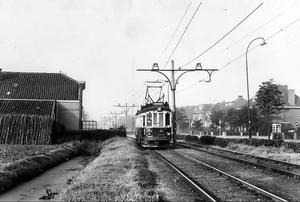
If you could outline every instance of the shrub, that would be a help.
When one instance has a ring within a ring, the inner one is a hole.
[[[260,139],[251,138],[253,139],[244,138],[216,138],[214,142],[214,144],[219,146],[222,147],[226,147],[231,143],[240,144],[244,144],[257,147],[260,146],[269,146],[278,147],[282,146],[283,142],[283,140],[278,140]]]
[[[84,131],[66,131],[60,136],[55,139],[54,142],[60,144],[66,142],[77,141],[81,142],[85,140],[98,142],[100,141],[104,141],[111,138],[116,137],[126,137],[126,132],[122,130],[88,130]]]
[[[184,139],[185,141],[194,142],[198,142],[199,138],[198,140],[198,136],[188,135],[186,135]]]
[[[202,144],[211,145],[215,144],[215,141],[216,137],[214,136],[201,136],[200,139],[200,143]]]

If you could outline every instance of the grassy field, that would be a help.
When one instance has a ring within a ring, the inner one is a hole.
[[[12,163],[12,162],[32,156],[37,155],[48,153],[49,151],[63,147],[65,145],[8,145],[0,144],[0,170],[2,170],[2,169],[5,164]]]
[[[159,201],[159,196],[155,193],[154,188],[156,183],[154,174],[148,170],[148,162],[142,154],[143,151],[136,148],[135,143],[125,138],[114,138],[104,142],[101,148],[101,152],[98,158],[88,165],[73,182],[54,199],[60,201]]]

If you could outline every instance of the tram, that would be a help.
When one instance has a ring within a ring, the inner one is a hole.
[[[138,110],[135,116],[135,126],[136,130],[135,133],[136,139],[136,143],[143,147],[152,148],[157,148],[166,147],[170,144],[172,131],[172,113],[168,103],[164,101],[164,96],[162,93],[162,86],[152,85],[147,85],[146,83],[147,87],[145,99],[145,104],[141,106],[140,110]],[[149,90],[153,88],[159,88],[159,94],[158,99],[154,100]]]

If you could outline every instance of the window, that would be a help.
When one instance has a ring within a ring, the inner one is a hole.
[[[146,126],[145,121],[145,116],[143,116],[143,126]]]
[[[151,112],[147,114],[147,126],[152,126],[152,113]]]
[[[157,113],[153,113],[153,122],[154,126],[158,126],[157,117]]]
[[[165,124],[166,126],[170,126],[170,113],[166,113],[165,118]]]
[[[159,126],[162,127],[163,127],[163,113],[159,113]]]

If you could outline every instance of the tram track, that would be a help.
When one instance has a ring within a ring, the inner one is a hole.
[[[157,154],[161,155],[163,160],[168,165],[169,163],[173,164],[174,169],[171,165],[167,166],[171,168],[178,174],[178,170],[186,176],[179,174],[192,189],[205,201],[292,201],[300,201],[300,184],[297,170],[299,169],[298,165],[289,163],[283,166],[281,162],[271,159],[271,163],[267,163],[268,161],[260,157],[257,159],[253,156],[249,156],[236,152],[232,152],[243,159],[236,160],[234,154],[219,149],[219,153],[227,153],[224,156],[212,153],[207,150],[215,150],[215,148],[208,148],[197,149],[202,145],[193,144],[178,142],[176,149],[154,150],[148,150]],[[222,172],[213,171],[215,172],[205,174],[201,167],[206,167],[204,164],[208,165],[207,169],[210,170],[209,166],[213,167]],[[289,174],[279,172],[280,168],[286,171],[294,171]],[[200,187],[206,194],[201,193],[195,186]],[[247,159],[252,163],[244,163],[243,158]],[[271,164],[271,167],[266,167],[262,164]],[[203,162],[203,165],[200,166],[197,161]],[[278,170],[270,168],[276,166]],[[233,158],[226,158],[230,156]],[[243,180],[238,181],[237,179]]]
[[[289,201],[268,191],[258,187],[250,183],[237,178],[206,163],[198,159],[192,157],[179,151],[171,150],[152,150],[153,153],[164,161],[169,167],[173,169],[181,175],[194,190],[198,193],[207,201]]]
[[[205,152],[219,156],[225,158],[232,160],[250,165],[261,168],[269,170],[289,177],[296,178],[300,179],[300,165],[282,161],[251,155],[225,149],[211,147],[203,145],[196,144],[190,143],[185,143],[182,142],[177,145],[187,148],[195,149],[196,150]]]

